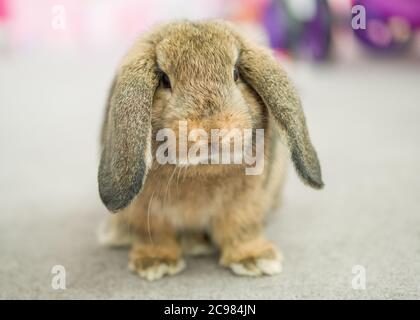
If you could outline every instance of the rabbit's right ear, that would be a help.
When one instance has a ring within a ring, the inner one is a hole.
[[[120,68],[110,93],[102,138],[103,142],[103,147],[98,174],[99,193],[102,201],[110,211],[116,212],[128,206],[140,191],[143,185],[152,161],[151,148],[151,111],[154,94],[159,82],[155,66],[155,56],[153,48],[149,48],[131,56],[129,61]]]

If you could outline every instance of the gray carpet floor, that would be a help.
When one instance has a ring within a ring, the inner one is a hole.
[[[320,155],[326,186],[323,191],[314,191],[300,183],[293,170],[289,170],[283,207],[273,215],[265,232],[280,247],[285,257],[282,274],[274,277],[250,278],[238,277],[217,265],[217,256],[187,259],[187,270],[177,276],[150,283],[127,271],[127,249],[110,250],[97,246],[95,228],[107,214],[97,195],[96,177],[98,156],[98,135],[106,92],[112,77],[117,59],[94,56],[86,58],[56,56],[52,57],[3,55],[0,61],[0,298],[104,299],[117,298],[160,299],[243,299],[331,299],[381,299],[420,298],[420,151],[419,147],[420,91],[420,64],[412,62],[371,61],[315,66],[303,64],[292,65],[288,67],[302,96],[313,141]],[[66,290],[54,290],[51,285],[52,277],[51,270],[54,265],[63,265],[66,271]],[[365,270],[366,288],[357,290],[352,287],[354,266],[362,266]]]

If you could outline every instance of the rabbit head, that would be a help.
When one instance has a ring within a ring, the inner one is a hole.
[[[141,190],[153,162],[153,155],[157,146],[154,138],[160,129],[168,128],[178,133],[180,121],[187,121],[188,130],[203,129],[208,132],[212,129],[228,129],[264,128],[269,118],[273,118],[277,126],[285,133],[292,160],[299,175],[305,183],[315,188],[321,188],[323,184],[317,155],[310,141],[300,101],[286,74],[268,51],[250,42],[229,24],[222,22],[180,22],[161,26],[141,38],[127,55],[119,69],[110,94],[102,138],[103,147],[98,176],[100,196],[107,208],[113,212],[126,208]]]

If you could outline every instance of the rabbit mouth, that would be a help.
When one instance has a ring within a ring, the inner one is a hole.
[[[243,164],[243,160],[237,161],[234,159],[242,159],[242,154],[232,151],[230,152],[223,152],[219,153],[209,152],[209,154],[204,154],[194,155],[190,157],[177,159],[177,165],[181,167],[189,166],[210,165],[220,165],[239,164]]]

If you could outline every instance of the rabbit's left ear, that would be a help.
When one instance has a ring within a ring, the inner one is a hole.
[[[292,159],[296,170],[305,183],[314,188],[318,189],[323,187],[321,172],[319,161],[315,150],[311,143],[308,132],[304,115],[299,98],[294,88],[290,82],[287,76],[278,63],[270,53],[242,39],[240,51],[239,64],[239,70],[241,75],[248,84],[251,85],[261,98],[278,124],[285,130]]]
[[[150,48],[149,52],[143,51],[120,69],[111,90],[102,137],[103,148],[98,173],[99,193],[103,202],[110,211],[115,212],[127,207],[141,190],[152,162],[151,147],[151,111],[154,94],[159,82],[155,69],[154,52]]]

